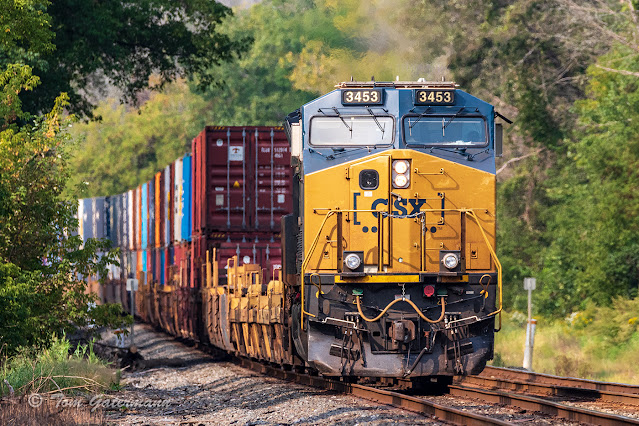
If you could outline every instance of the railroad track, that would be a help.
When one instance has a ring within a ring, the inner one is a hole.
[[[374,387],[348,383],[338,381],[270,366],[253,360],[233,356],[233,362],[238,365],[266,375],[297,383],[351,395],[357,397],[434,417],[439,420],[462,425],[509,425],[510,423],[486,416],[435,403],[426,399]]]
[[[512,423],[488,416],[467,411],[437,403],[424,398],[364,385],[346,383],[317,376],[282,369],[244,358],[233,358],[236,364],[270,376],[310,386],[347,394],[423,414],[447,422],[466,425],[506,425]],[[449,386],[450,395],[458,397],[476,399],[495,405],[507,405],[557,418],[584,423],[610,426],[634,424],[639,425],[639,420],[624,416],[581,408],[527,395],[495,389],[466,386],[457,383]],[[486,380],[492,380],[493,386],[516,381],[485,377],[483,372],[481,376],[468,376],[459,381],[487,384]],[[639,394],[628,394],[631,398],[639,397]],[[491,367],[485,374],[494,373]],[[598,382],[588,381],[594,386]],[[553,385],[549,385],[543,389],[549,389]],[[602,385],[612,385],[603,382]],[[515,389],[521,391],[522,387]]]
[[[506,368],[487,367],[479,376],[468,376],[459,378],[449,388],[450,394],[454,396],[480,399],[487,402],[510,405],[525,409],[580,422],[604,425],[639,424],[639,420],[633,418],[586,409],[551,400],[563,398],[573,400],[590,402],[594,401],[621,404],[633,406],[634,410],[639,410],[639,387],[630,385],[556,376]]]
[[[578,392],[596,391],[604,395],[613,394],[623,395],[627,399],[624,401],[616,401],[635,405],[639,405],[639,386],[619,383],[601,382],[592,380],[551,375],[509,368],[486,366],[483,372],[477,376],[468,376],[469,379],[476,380],[499,380],[504,383],[523,384],[530,386],[536,385],[544,389],[551,387],[557,388],[559,392],[568,389]]]

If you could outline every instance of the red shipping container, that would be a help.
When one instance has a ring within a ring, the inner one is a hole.
[[[140,186],[136,189],[137,195],[137,208],[136,212],[137,222],[137,244],[136,248],[139,250],[141,249],[142,235],[142,186]],[[142,270],[140,267],[140,271]]]
[[[281,227],[280,217],[292,212],[292,188],[289,144],[283,129],[263,129],[253,131],[253,145],[255,149],[255,171],[252,175],[254,179],[255,200],[254,229],[258,231],[270,231],[279,232]]]
[[[241,231],[279,232],[280,227],[280,217],[292,211],[290,155],[288,144],[283,129],[278,127],[212,127],[208,126],[193,141],[193,198],[194,202],[193,217],[193,229],[194,233]]]
[[[273,269],[281,269],[282,261],[281,246],[279,241],[271,242],[267,241],[253,242],[244,242],[237,241],[233,242],[225,242],[220,245],[217,250],[218,258],[218,267],[220,272],[220,276],[226,275],[227,260],[236,255],[238,256],[238,265],[249,264],[259,264],[263,270],[264,282],[267,283],[274,277]]]

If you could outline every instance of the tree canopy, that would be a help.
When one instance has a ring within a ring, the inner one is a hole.
[[[205,0],[186,0],[178,2],[167,0],[140,0],[132,2],[113,0],[90,2],[79,0],[60,0],[53,2],[42,0],[2,0],[4,12],[0,15],[0,24],[8,36],[2,44],[8,48],[0,51],[0,66],[15,63],[30,65],[43,82],[36,90],[22,94],[24,110],[34,113],[45,112],[61,92],[67,93],[70,101],[67,108],[73,112],[90,116],[93,111],[95,94],[105,85],[113,85],[120,89],[124,100],[135,103],[137,94],[148,87],[150,76],[154,73],[159,76],[155,86],[159,88],[178,77],[202,72],[200,82],[203,87],[215,83],[204,71],[213,65],[228,61],[234,53],[240,52],[248,40],[242,37],[233,40],[217,31],[218,24],[231,13],[230,9],[216,2]]]

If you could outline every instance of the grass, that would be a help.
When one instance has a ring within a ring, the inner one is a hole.
[[[16,396],[34,393],[49,394],[60,392],[67,394],[74,394],[82,392],[94,393],[117,388],[119,381],[119,372],[112,369],[95,355],[92,344],[79,346],[70,354],[70,341],[64,339],[55,339],[51,347],[38,353],[32,353],[26,352],[11,358],[6,357],[0,361],[0,396],[11,395],[11,388]]]
[[[552,319],[536,316],[537,322],[534,345],[533,370],[537,372],[607,381],[639,384],[639,364],[636,357],[639,352],[639,300],[616,299],[611,307],[602,307],[590,306],[582,312],[577,312],[564,319]],[[495,356],[492,365],[522,368],[523,357],[526,329],[526,315],[519,312],[504,313],[502,330],[496,335]]]
[[[119,372],[112,369],[95,355],[92,344],[79,346],[70,354],[71,343],[65,339],[55,339],[50,348],[37,353],[26,351],[15,357],[0,359],[0,424],[42,425],[66,425],[103,424],[105,420],[101,410],[92,410],[86,403],[79,407],[61,408],[57,405],[60,399],[48,398],[54,394],[77,398],[119,388]],[[29,403],[29,395],[35,393],[44,396],[42,404],[33,408]]]

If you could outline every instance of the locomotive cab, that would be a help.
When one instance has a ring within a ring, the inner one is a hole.
[[[500,131],[493,106],[458,89],[454,82],[350,82],[338,84],[336,90],[308,103],[287,117],[285,125],[291,146],[294,174],[294,212],[282,221],[283,278],[292,295],[292,337],[298,353],[308,365],[329,376],[420,377],[479,373],[493,354],[495,319],[501,313],[501,268],[495,252],[495,157],[500,155]]]

